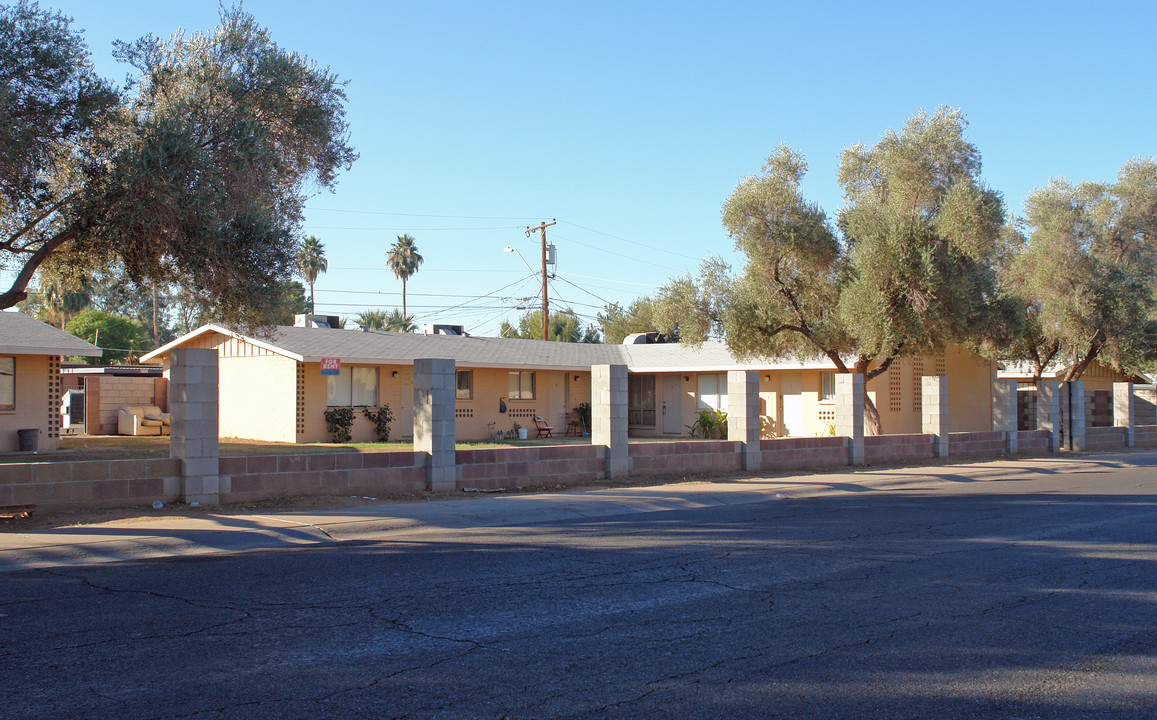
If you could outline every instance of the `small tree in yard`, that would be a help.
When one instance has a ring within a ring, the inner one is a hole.
[[[718,259],[706,260],[698,278],[689,276],[667,283],[657,298],[668,322],[678,319],[682,342],[694,344],[716,335],[740,358],[825,357],[841,372],[860,373],[867,381],[882,373],[900,356],[923,354],[949,344],[1007,337],[1017,327],[1011,307],[997,297],[994,266],[1004,227],[1003,199],[980,180],[980,153],[965,137],[966,121],[961,111],[942,108],[931,114],[921,112],[907,120],[901,132],[890,131],[872,147],[856,145],[843,150],[838,177],[846,199],[833,226],[822,209],[802,197],[799,187],[808,165],[801,154],[783,145],[768,158],[761,175],[743,179],[723,205],[723,224],[747,260],[740,274]],[[879,414],[866,396],[866,419],[869,432],[878,432]]]

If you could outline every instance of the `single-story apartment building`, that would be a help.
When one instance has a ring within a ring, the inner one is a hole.
[[[1152,379],[1138,373],[1130,373],[1093,360],[1079,378],[1084,385],[1086,400],[1085,409],[1087,427],[1108,427],[1113,425],[1113,383],[1128,382],[1138,385],[1151,385]],[[1000,379],[1015,379],[1018,383],[1018,422],[1021,430],[1034,428],[1036,419],[1036,387],[1034,383],[1034,371],[1031,363],[1003,363],[997,372]],[[1137,387],[1135,401],[1135,415],[1137,424],[1157,424],[1152,387]],[[1064,379],[1072,365],[1054,361],[1042,371],[1042,379],[1060,381]],[[1066,405],[1062,403],[1062,418],[1066,411]]]
[[[20,435],[23,430],[27,440],[34,436],[40,450],[58,449],[62,418],[61,411],[62,391],[61,368],[62,356],[80,356],[99,357],[102,351],[94,345],[25,314],[17,312],[0,312],[0,452],[13,452],[21,449]]]
[[[295,327],[276,327],[268,337],[252,337],[215,324],[206,325],[144,356],[141,361],[168,364],[169,353],[176,348],[209,348],[218,351],[220,375],[220,436],[286,442],[325,442],[328,438],[323,412],[329,407],[370,407],[388,403],[395,417],[391,439],[412,437],[413,362],[421,357],[454,359],[457,371],[456,436],[463,440],[484,440],[517,424],[533,432],[535,416],[542,417],[560,436],[570,424],[576,407],[591,400],[591,366],[617,363],[628,367],[629,431],[632,436],[686,437],[702,409],[727,410],[727,370],[758,370],[760,379],[760,409],[767,437],[826,435],[834,430],[834,365],[829,361],[739,363],[718,341],[695,347],[661,343],[609,345],[549,342],[530,340],[314,327],[304,316]],[[932,357],[903,359],[867,384],[867,392],[879,410],[883,434],[918,433],[921,429],[921,378],[926,375],[947,375],[952,432],[991,430],[992,386],[997,366],[957,348]],[[353,441],[374,441],[372,422],[355,411]]]

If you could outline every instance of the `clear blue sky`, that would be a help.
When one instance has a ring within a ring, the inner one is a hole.
[[[400,306],[400,283],[384,267],[386,248],[404,231],[414,236],[426,262],[409,284],[409,305],[418,322],[460,322],[475,334],[496,334],[501,318],[517,318],[519,298],[538,295],[538,286],[523,263],[502,248],[514,245],[536,267],[539,243],[524,236],[523,227],[558,218],[548,233],[560,255],[551,299],[591,319],[606,300],[627,303],[715,253],[734,257],[720,222],[720,206],[739,179],[759,171],[763,160],[780,142],[801,149],[811,165],[803,191],[832,215],[842,202],[835,180],[836,156],[849,144],[874,141],[919,109],[949,104],[969,114],[969,136],[983,154],[985,180],[1004,194],[1011,213],[1020,214],[1025,195],[1052,177],[1108,181],[1130,157],[1157,154],[1157,53],[1153,39],[1157,15],[1153,2],[1049,3],[490,2],[299,2],[295,0],[247,0],[244,5],[284,48],[300,51],[348,81],[348,120],[360,159],[332,193],[311,198],[304,232],[323,239],[331,269],[317,280],[318,311],[352,316],[364,308]],[[118,81],[129,70],[111,60],[112,40],[211,29],[219,18],[215,0],[40,1],[71,16],[83,28],[99,72]]]

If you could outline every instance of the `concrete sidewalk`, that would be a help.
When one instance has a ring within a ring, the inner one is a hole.
[[[379,505],[323,511],[258,514],[225,514],[206,509],[203,515],[130,518],[99,524],[0,534],[0,574],[39,568],[69,567],[260,550],[272,550],[355,541],[366,542],[387,541],[418,534],[426,535],[478,527],[509,527],[714,506],[806,499],[810,497],[868,492],[931,490],[950,484],[1007,480],[1078,469],[1084,466],[1132,466],[1157,464],[1157,453],[1128,453],[1012,459],[973,464],[954,464],[773,477],[748,477],[643,487],[579,489],[559,492],[512,495],[489,495],[459,499]]]

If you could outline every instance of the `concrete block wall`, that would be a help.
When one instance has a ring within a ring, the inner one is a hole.
[[[185,348],[174,350],[170,356],[170,372],[171,378],[170,397],[171,419],[170,457],[181,460],[182,495],[188,503],[215,504],[220,501],[219,454],[218,446],[219,426],[219,376],[217,351],[212,349]]]
[[[743,470],[756,471],[761,467],[760,448],[759,376],[758,371],[729,371],[727,375],[728,381],[728,439],[741,442],[742,464]]]
[[[157,500],[167,503],[180,498],[180,462],[172,459],[141,459],[135,460],[57,462],[0,464],[0,506],[29,505],[48,511],[126,507],[147,507]]]
[[[1060,387],[1056,380],[1042,380],[1038,387],[1037,393],[1036,414],[1037,429],[1048,432],[1049,452],[1059,452],[1061,440]]]
[[[1108,451],[1125,449],[1127,440],[1126,427],[1090,427],[1085,429],[1084,451]]]
[[[993,383],[993,430],[1004,433],[1005,441],[1005,452],[1015,455],[1018,451],[1018,429],[1017,402],[1018,384],[1015,379],[995,379]]]
[[[411,493],[426,490],[426,457],[424,453],[402,451],[382,453],[333,453],[229,457],[220,459],[220,487],[221,503],[249,502],[274,498],[316,495],[353,495],[374,497],[380,494]]]
[[[1113,404],[1114,426],[1123,428],[1125,436],[1125,447],[1130,448],[1135,446],[1134,428],[1135,424],[1135,407],[1134,388],[1132,383],[1126,382],[1113,384]]]
[[[151,377],[136,377],[100,376],[94,375],[86,377],[85,384],[86,413],[90,419],[86,430],[89,434],[114,435],[118,433],[118,415],[121,408],[128,406],[155,405],[162,408],[167,402],[157,402],[164,399],[156,396],[156,379]]]
[[[922,401],[922,428],[923,434],[933,435],[934,456],[942,458],[950,456],[950,442],[948,401],[949,399],[947,378],[942,376],[924,376],[921,383]]]
[[[591,368],[592,398],[592,423],[591,444],[605,447],[606,475],[611,478],[624,477],[631,473],[631,461],[628,451],[628,390],[627,369],[625,365],[596,365]]]
[[[455,461],[456,430],[455,425],[455,394],[456,384],[455,361],[448,359],[427,359],[414,360],[413,393],[413,426],[414,450],[427,455],[427,485],[430,490],[450,490],[455,488],[461,476]]]
[[[734,472],[744,469],[743,460],[743,443],[724,439],[705,441],[684,441],[633,443],[629,445],[629,455],[631,462],[631,476],[666,474],[673,475]]]
[[[931,458],[935,455],[935,437],[928,434],[907,434],[898,435],[869,436],[865,438],[865,455],[867,464],[877,464],[895,462],[906,462]]]
[[[1044,454],[1050,452],[1049,437],[1049,432],[1045,430],[1018,431],[1018,454]]]
[[[1139,425],[1135,427],[1134,432],[1136,447],[1146,449],[1151,449],[1157,446],[1157,425]]]
[[[1135,421],[1136,425],[1157,425],[1157,386],[1149,384],[1134,384],[1134,391]]]
[[[864,426],[864,378],[862,374],[840,373],[835,376],[835,435],[847,438],[848,464],[859,465],[865,463]]]
[[[999,431],[992,431],[988,432],[958,433],[950,433],[948,441],[951,448],[951,457],[988,456],[1000,455],[1006,453],[1006,438],[1004,433]]]
[[[1065,436],[1067,449],[1071,451],[1082,451],[1086,449],[1086,397],[1084,383],[1078,380],[1062,384],[1060,402],[1069,410],[1064,413],[1067,420],[1067,424]]]
[[[605,447],[592,445],[529,447],[458,450],[455,455],[463,477],[458,481],[457,489],[510,489],[540,486],[554,487],[594,483],[605,478]]]
[[[836,436],[808,438],[788,438],[761,440],[761,449],[762,471],[767,472],[778,472],[805,469],[815,470],[846,466],[848,462],[848,438]]]

